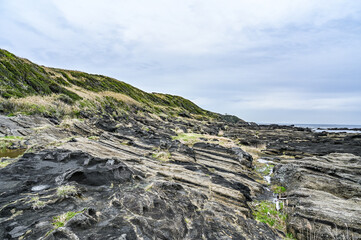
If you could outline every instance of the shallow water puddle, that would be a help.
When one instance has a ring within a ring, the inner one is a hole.
[[[39,186],[35,186],[31,188],[31,191],[38,192],[36,191],[40,191],[46,189],[50,187],[49,185],[37,185]]]
[[[15,158],[23,154],[27,149],[2,149],[4,150],[0,150],[0,158],[4,158],[6,157],[11,158]]]

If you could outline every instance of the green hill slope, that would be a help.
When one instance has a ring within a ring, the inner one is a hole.
[[[93,113],[99,114],[105,111],[117,114],[120,112],[135,111],[142,111],[170,116],[176,116],[178,115],[199,118],[225,118],[234,121],[240,120],[235,117],[224,116],[204,110],[192,102],[181,97],[167,94],[153,93],[147,93],[128,84],[106,76],[90,74],[82,72],[51,68],[37,65],[26,59],[20,58],[5,50],[0,49],[0,96],[1,98],[0,111],[9,114],[23,113],[30,114],[35,114],[39,113],[47,115],[57,115],[56,117],[67,115],[78,115],[83,112]]]

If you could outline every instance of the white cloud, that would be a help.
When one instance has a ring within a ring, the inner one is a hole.
[[[308,25],[312,27],[323,25],[330,21],[356,16],[357,10],[360,5],[357,1],[333,0],[321,0],[317,1],[307,0],[272,0],[222,1],[210,0],[204,1],[185,0],[181,1],[159,0],[118,1],[112,0],[99,1],[79,0],[52,1],[62,13],[68,23],[89,33],[93,33],[93,38],[102,37],[113,33],[120,41],[139,43],[150,49],[191,54],[200,54],[224,51],[231,51],[255,47],[267,41],[267,29],[278,29]]]
[[[245,0],[241,1],[233,0],[218,1],[214,0],[185,0],[181,1],[169,0],[139,0],[135,1],[123,0],[108,0],[100,1],[78,0],[47,1],[41,0],[34,1],[14,0],[5,4],[6,9],[11,12],[10,16],[15,20],[22,22],[53,41],[53,49],[60,42],[80,53],[95,45],[106,45],[114,52],[121,55],[130,50],[122,47],[129,45],[138,46],[131,54],[137,56],[146,53],[152,54],[156,53],[184,55],[190,56],[195,55],[222,54],[259,48],[271,47],[275,45],[300,45],[307,44],[307,37],[313,39],[320,34],[321,29],[311,32],[304,31],[303,28],[316,28],[336,20],[347,18],[358,18],[361,5],[360,1],[330,0],[272,0]],[[303,35],[301,39],[294,32],[301,32]]]
[[[41,64],[57,67],[74,69],[113,76],[148,91],[166,92],[190,98],[203,107],[215,111],[249,117],[253,120],[265,117],[261,113],[271,110],[294,111],[321,111],[352,111],[359,112],[361,89],[359,63],[361,59],[361,1],[355,0],[216,0],[136,0],[105,0],[101,1],[79,0],[33,0],[0,1],[0,47],[5,47],[19,55]],[[252,111],[254,115],[246,115]]]

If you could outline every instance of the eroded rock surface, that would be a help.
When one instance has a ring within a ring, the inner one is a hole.
[[[25,154],[19,161],[6,168],[0,170],[1,209],[0,214],[2,239],[13,239],[24,235],[26,239],[35,239],[43,237],[45,239],[120,239],[186,239],[274,239],[278,236],[269,228],[250,218],[246,200],[251,194],[248,186],[235,182],[230,182],[216,173],[211,173],[209,177],[204,175],[205,181],[196,182],[191,178],[205,170],[194,163],[194,169],[188,170],[192,164],[182,165],[169,163],[161,165],[154,174],[145,170],[151,166],[137,161],[138,168],[134,167],[135,160],[115,157],[109,158],[98,158],[84,152],[61,149]],[[51,224],[53,217],[69,211],[82,211],[60,228],[56,228]],[[65,198],[57,195],[56,187],[72,184],[77,190],[76,194]],[[40,209],[33,206],[33,196],[37,196],[47,204]],[[179,168],[179,171],[170,171],[169,168]],[[144,158],[140,161],[148,162],[153,160]],[[228,201],[216,200],[234,197]],[[188,171],[188,174],[181,171]]]
[[[280,239],[285,235],[255,220],[249,203],[264,194],[266,186],[255,173],[251,155],[242,149],[244,145],[261,147],[263,156],[274,161],[276,165],[273,182],[286,187],[287,209],[288,214],[287,227],[298,239],[360,238],[360,172],[361,160],[360,139],[357,134],[344,134],[314,133],[308,129],[279,126],[260,126],[248,123],[203,122],[188,118],[154,118],[150,116],[129,115],[115,120],[106,115],[101,117],[91,116],[84,120],[67,120],[62,122],[39,117],[21,116],[12,118],[1,116],[2,134],[23,137],[17,146],[29,148],[28,152],[14,163],[0,169],[0,238],[8,239],[114,239]],[[179,133],[196,133],[200,136],[197,141],[186,143],[172,139]],[[75,215],[57,226],[53,219],[67,213]],[[70,185],[75,189],[59,195],[59,188]]]
[[[283,161],[276,168],[273,180],[287,188],[288,209],[288,229],[299,239],[361,239],[361,157],[350,154],[333,153],[325,156]]]
[[[254,220],[248,202],[263,190],[263,186],[252,178],[252,157],[237,146],[227,147],[210,143],[197,143],[192,146],[187,146],[176,140],[171,140],[170,128],[142,120],[138,122],[120,124],[114,129],[97,128],[97,124],[75,121],[68,129],[49,122],[41,128],[30,127],[26,140],[33,152],[24,154],[18,161],[0,170],[0,235],[2,239],[16,239],[20,237],[24,239],[150,239],[279,239],[281,235],[266,225]],[[76,214],[61,226],[54,226],[54,218],[70,211]],[[59,196],[59,187],[72,186],[77,190]],[[169,159],[157,159],[153,154],[165,151]],[[144,130],[144,123],[148,124],[149,129]],[[175,129],[174,123],[167,123]]]

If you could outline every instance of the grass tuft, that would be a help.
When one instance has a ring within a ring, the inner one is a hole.
[[[179,135],[175,136],[172,137],[173,140],[178,140],[184,144],[194,145],[193,144],[200,141],[200,137],[201,138],[205,136],[201,134],[191,133],[180,133]]]
[[[154,154],[153,152],[152,157],[160,161],[164,162],[168,162],[171,158],[171,154],[167,151],[160,151],[155,153]]]
[[[35,210],[36,209],[40,209],[45,207],[46,205],[46,203],[45,202],[40,200],[39,197],[33,197],[31,200],[32,204],[32,208]]]
[[[4,160],[0,159],[0,168],[3,168],[7,166],[12,163],[14,162],[11,160]]]
[[[98,136],[89,136],[88,139],[91,140],[97,141],[101,138]]]
[[[282,186],[275,185],[274,184],[271,188],[274,193],[279,194],[286,192],[286,188]]]
[[[251,205],[252,211],[253,209],[253,214],[256,220],[267,224],[271,227],[277,229],[281,231],[286,232],[286,224],[287,214],[283,213],[283,203],[280,203],[280,207],[281,207],[280,211],[276,211],[276,204],[272,202],[268,201],[253,201]]]
[[[175,129],[175,131],[179,134],[176,136],[172,136],[172,140],[178,140],[184,144],[188,145],[192,145],[198,142],[206,142],[219,145],[226,147],[236,147],[236,145],[233,140],[232,140],[228,138],[217,136],[205,134],[189,133],[184,133],[179,129]]]
[[[257,165],[259,166],[255,166],[255,169],[256,171],[264,176],[268,176],[271,172],[271,171],[274,167],[274,165],[265,164],[261,166]]]
[[[3,150],[4,150],[10,147],[16,142],[20,141],[24,139],[23,137],[13,136],[6,136],[4,137],[0,137],[0,151]]]
[[[56,228],[63,227],[66,223],[67,222],[71,219],[76,215],[85,211],[85,208],[84,210],[76,212],[74,212],[70,211],[65,213],[58,216],[53,217],[53,224]]]
[[[56,193],[58,197],[64,198],[68,198],[68,197],[76,195],[78,192],[75,186],[67,185],[63,186],[59,186],[57,189],[57,192]]]

